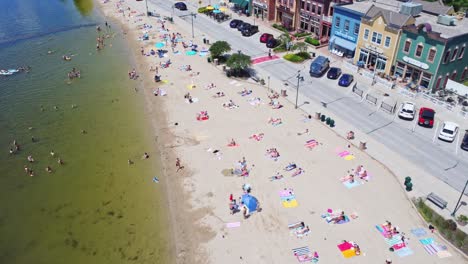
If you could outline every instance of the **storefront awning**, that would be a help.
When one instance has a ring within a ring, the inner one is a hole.
[[[356,47],[356,44],[350,41],[334,36],[331,38],[331,42],[341,47],[351,51],[354,51]]]

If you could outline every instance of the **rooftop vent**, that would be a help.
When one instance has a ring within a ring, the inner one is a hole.
[[[420,14],[422,12],[423,8],[422,4],[417,3],[407,2],[408,3],[403,3],[401,4],[400,13],[406,15],[416,16]]]
[[[437,21],[437,23],[448,26],[455,26],[456,24],[455,25],[456,18],[452,16],[446,15],[439,15]]]

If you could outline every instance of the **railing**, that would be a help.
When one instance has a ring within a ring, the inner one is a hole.
[[[347,61],[345,61],[344,64],[345,67],[350,70],[356,73],[357,73],[359,69],[358,66],[355,65]]]
[[[402,88],[400,86],[398,93],[399,93],[407,97],[414,99],[419,96],[419,93],[409,91],[408,89]]]
[[[454,107],[452,104],[445,102],[434,97],[428,94],[424,93],[422,93],[422,97],[425,99],[429,100],[435,104],[439,105],[440,106],[444,107],[448,110],[453,111]]]
[[[377,76],[375,76],[375,79],[376,83],[380,83],[381,84],[385,87],[391,89],[395,86],[394,82],[388,80]]]

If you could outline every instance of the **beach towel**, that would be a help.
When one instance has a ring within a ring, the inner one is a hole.
[[[344,220],[341,220],[335,223],[336,224],[344,224],[350,222],[350,220],[346,215]]]
[[[438,251],[437,246],[433,244],[428,244],[430,245],[424,245],[424,248],[429,255],[433,255],[437,253]]]
[[[441,258],[445,258],[450,257],[452,256],[450,252],[446,250],[441,250],[443,251],[438,251],[437,254],[438,257]]]
[[[293,199],[295,200],[283,201],[282,202],[283,207],[288,208],[294,208],[298,206],[298,204],[297,200]]]
[[[197,54],[197,52],[192,50],[193,51],[186,51],[186,53],[185,54],[189,56],[193,56]]]
[[[307,148],[312,149],[319,145],[319,142],[313,139],[306,141],[305,146]]]
[[[280,197],[282,201],[287,201],[294,200],[295,198],[295,196],[293,195],[289,195],[287,196],[282,196]]]
[[[395,244],[391,247],[396,251],[406,247],[406,244],[403,242]]]
[[[311,262],[315,263],[318,262],[319,258],[319,256],[317,252],[312,253],[307,245],[306,247],[303,247],[292,249],[294,255],[300,263],[307,262]]]
[[[413,234],[418,237],[422,237],[422,236],[426,235],[426,232],[424,228],[414,228],[416,229],[412,229],[411,232]]]
[[[355,156],[351,154],[352,155],[348,155],[343,158],[348,161],[351,160],[355,159]]]
[[[287,189],[279,191],[280,198],[281,197],[286,197],[292,195],[293,195],[292,189]]]
[[[385,238],[386,243],[390,246],[393,247],[393,246],[402,242],[401,239],[402,239],[401,235],[396,235],[391,238]]]
[[[229,228],[231,228],[240,227],[241,223],[239,222],[233,222],[229,223],[226,223],[226,227]]]
[[[352,182],[346,181],[342,183],[344,184],[346,188],[350,189],[358,186],[361,185],[361,182],[360,182],[356,180],[355,181],[351,183]]]
[[[424,245],[429,245],[433,243],[434,243],[434,239],[432,238],[426,238],[424,239],[420,239],[419,241]]]
[[[351,154],[350,152],[345,150],[346,151],[342,151],[338,153],[339,158],[340,157],[344,157]]]
[[[354,249],[347,249],[349,250],[342,251],[342,254],[344,258],[350,258],[356,256],[356,253]]]
[[[351,249],[353,247],[351,243],[347,242],[343,242],[342,244],[338,244],[337,246],[341,252]]]
[[[394,252],[400,257],[403,257],[411,255],[414,253],[409,247],[405,247],[401,249]]]

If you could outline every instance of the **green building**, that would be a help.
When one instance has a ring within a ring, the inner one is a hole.
[[[419,12],[415,10],[416,23],[413,25],[404,26],[394,66],[395,74],[401,77],[403,83],[407,83],[408,86],[429,89],[434,92],[440,89],[444,89],[449,79],[458,82],[462,82],[468,78],[468,57],[465,53],[468,40],[468,22],[467,18],[453,16],[439,12],[445,15],[438,15],[425,12]]]
[[[234,4],[237,8],[241,9],[243,14],[247,14],[250,15],[252,11],[252,1],[250,0],[230,0],[230,2]]]

